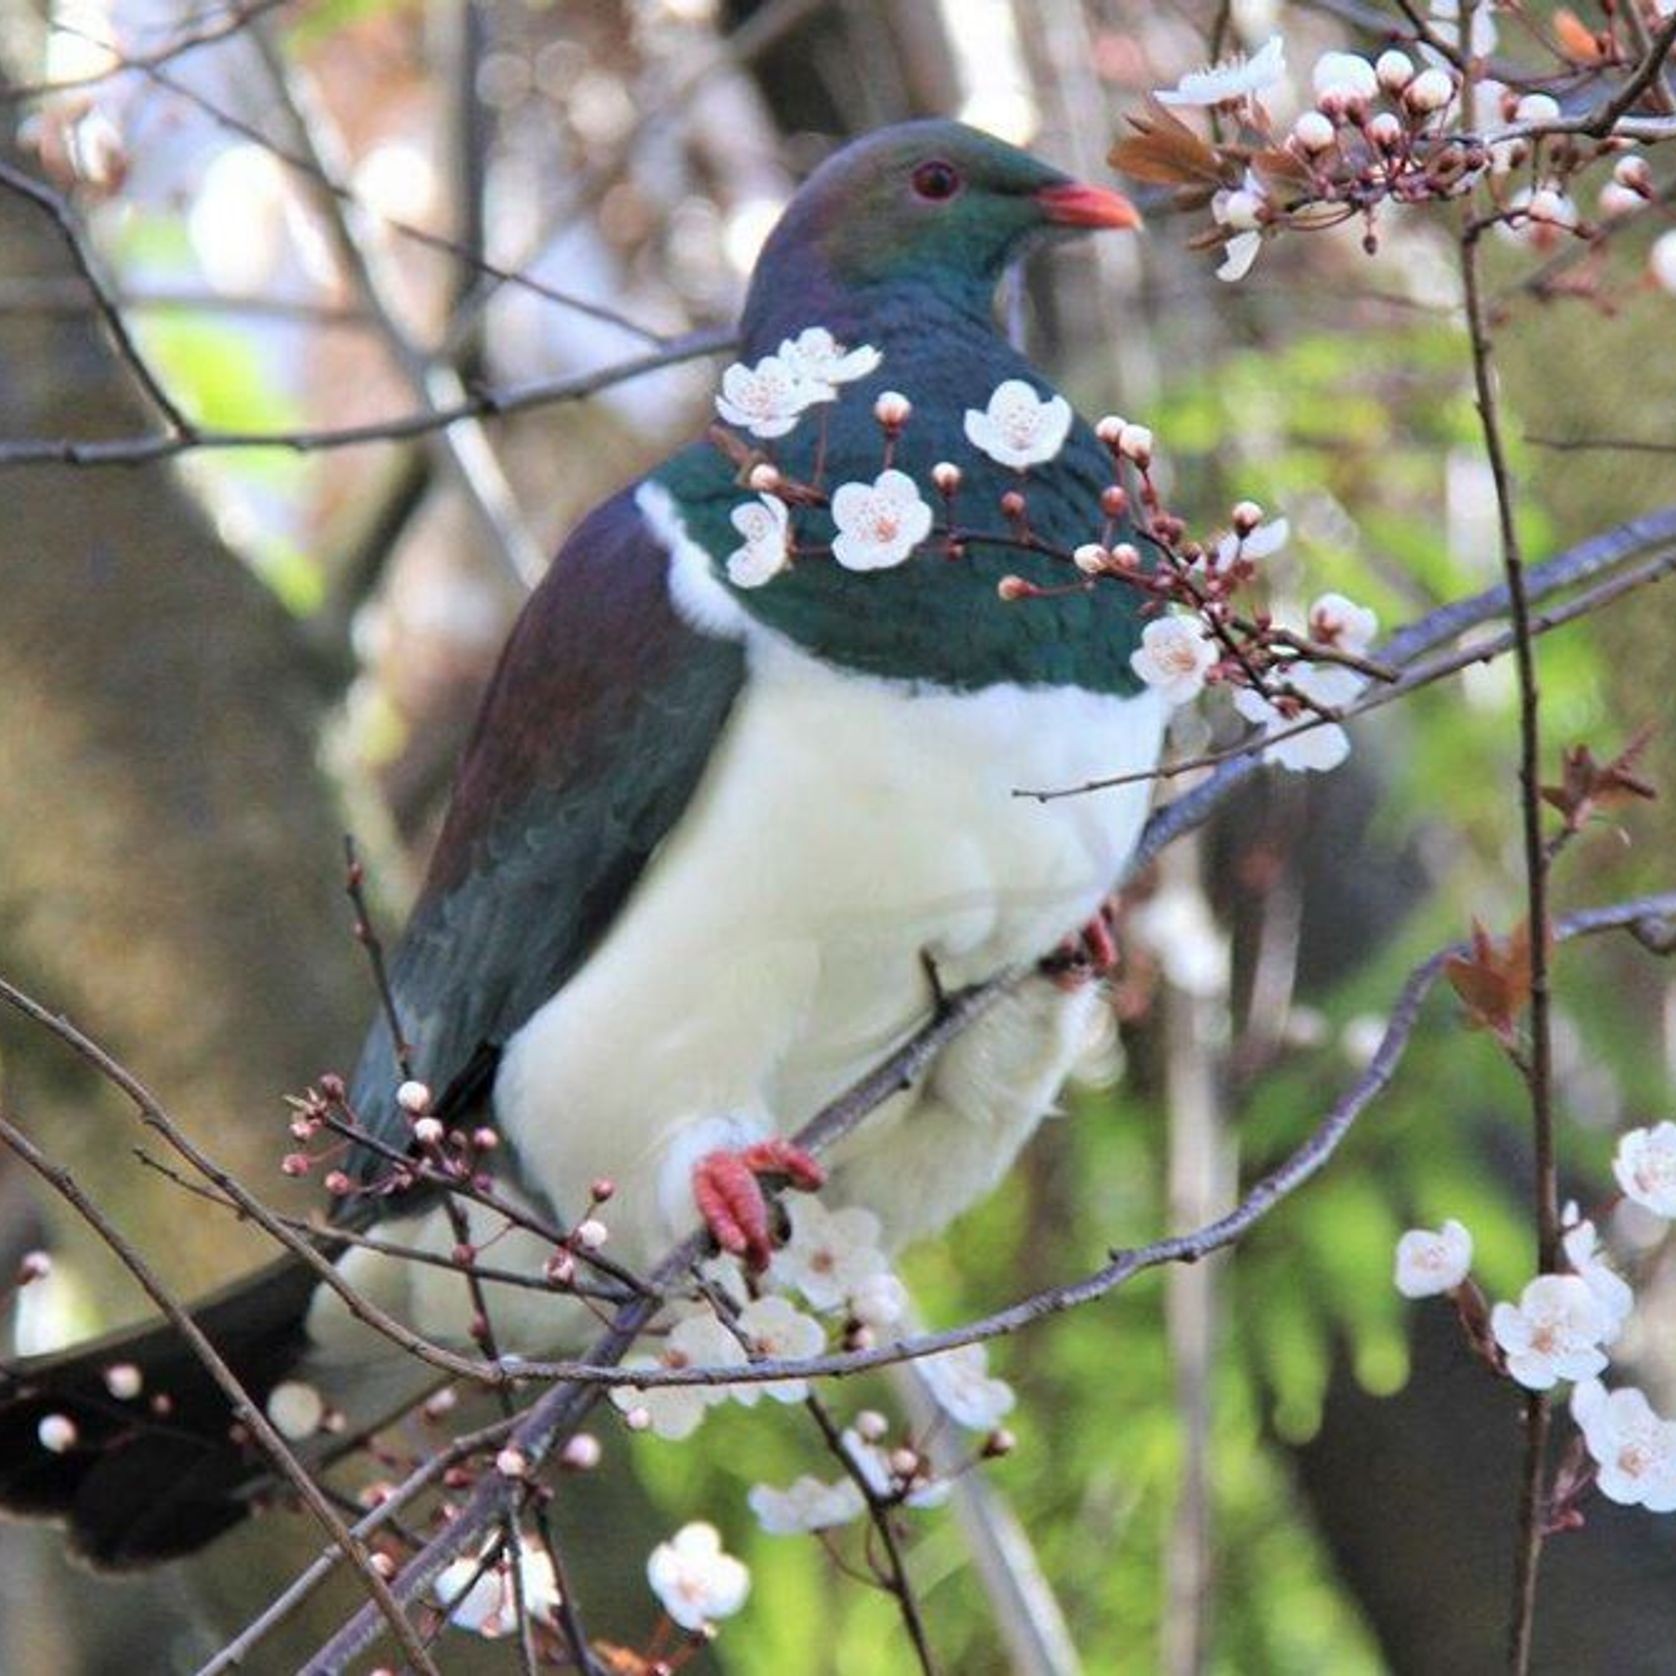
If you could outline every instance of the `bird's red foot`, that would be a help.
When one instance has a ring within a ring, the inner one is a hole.
[[[760,1177],[781,1178],[788,1187],[804,1191],[818,1190],[825,1182],[825,1171],[811,1155],[785,1139],[771,1139],[737,1150],[718,1150],[703,1157],[693,1169],[693,1194],[700,1214],[721,1249],[743,1258],[751,1271],[760,1272],[768,1266],[774,1247],[768,1200]]]
[[[1062,989],[1073,991],[1091,979],[1106,977],[1116,970],[1119,964],[1119,955],[1113,932],[1114,904],[1105,902],[1076,936],[1066,938],[1055,952],[1042,963],[1044,969]]]

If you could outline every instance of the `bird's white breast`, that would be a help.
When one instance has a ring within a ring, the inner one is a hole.
[[[1164,718],[1151,693],[1123,699],[1063,689],[1005,686],[962,694],[835,672],[774,635],[747,634],[750,676],[690,806],[650,864],[606,938],[577,974],[508,1043],[496,1088],[497,1113],[525,1168],[564,1212],[575,1213],[591,1179],[609,1175],[620,1187],[609,1216],[623,1257],[642,1261],[693,1219],[685,1178],[702,1152],[768,1131],[789,1132],[924,1019],[933,1001],[921,953],[951,987],[1045,953],[1088,918],[1126,861],[1147,808],[1144,784],[1044,804],[1014,796],[1015,788],[1064,786],[1153,764]]]

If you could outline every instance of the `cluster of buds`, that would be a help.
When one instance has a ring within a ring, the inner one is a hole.
[[[1311,68],[1312,103],[1286,128],[1274,122],[1261,96],[1285,76],[1283,45],[1277,36],[1259,54],[1194,73],[1150,100],[1144,113],[1130,119],[1137,132],[1114,147],[1112,163],[1135,178],[1175,188],[1181,208],[1210,208],[1213,223],[1198,242],[1225,252],[1218,276],[1233,282],[1248,272],[1264,241],[1286,230],[1311,230],[1360,219],[1367,251],[1378,248],[1377,214],[1384,205],[1445,201],[1483,187],[1486,200],[1480,219],[1544,250],[1566,239],[1593,239],[1598,231],[1579,212],[1572,189],[1573,177],[1605,158],[1617,164],[1600,197],[1601,217],[1621,216],[1654,196],[1649,170],[1623,137],[1569,132],[1559,100],[1545,91],[1500,90],[1500,127],[1473,133],[1467,124],[1472,101],[1455,67],[1421,61],[1395,46],[1372,59],[1348,52],[1327,52]],[[1219,112],[1231,132],[1214,140],[1204,138],[1175,113],[1182,106]],[[1562,66],[1571,86],[1583,61]],[[1605,62],[1596,55],[1586,66],[1597,71]]]

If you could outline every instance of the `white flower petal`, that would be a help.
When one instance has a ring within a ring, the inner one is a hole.
[[[848,1477],[830,1484],[805,1474],[784,1491],[759,1483],[748,1492],[747,1500],[764,1531],[774,1535],[810,1532],[849,1523],[865,1510],[866,1502],[855,1482]]]
[[[1276,35],[1271,37],[1257,53],[1248,58],[1237,54],[1216,64],[1184,75],[1173,89],[1159,91],[1155,96],[1163,105],[1207,107],[1230,102],[1264,90],[1281,80],[1285,73],[1283,37]]]

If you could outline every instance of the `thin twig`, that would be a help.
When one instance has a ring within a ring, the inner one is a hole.
[[[663,347],[588,373],[520,382],[500,390],[468,392],[455,402],[353,425],[261,431],[203,427],[189,434],[142,434],[100,439],[47,438],[0,442],[0,467],[52,464],[83,466],[136,466],[171,458],[192,450],[217,451],[273,448],[301,453],[404,440],[441,430],[461,419],[506,416],[530,409],[580,399],[629,380],[686,362],[730,351],[736,340],[731,330],[703,329],[672,340]]]
[[[877,1533],[885,1555],[885,1574],[879,1581],[895,1600],[923,1676],[936,1676],[936,1664],[899,1539],[891,1520],[896,1504],[893,1498],[880,1495],[844,1440],[842,1433],[820,1398],[812,1391],[804,1401],[829,1449],[864,1500],[873,1530]]]
[[[171,439],[189,445],[196,436],[194,423],[181,411],[137,345],[115,295],[99,273],[97,263],[84,238],[77,218],[64,197],[34,178],[0,160],[0,185],[36,206],[53,221],[65,245],[73,265],[90,292],[99,317],[114,344],[119,358],[165,422]]]

